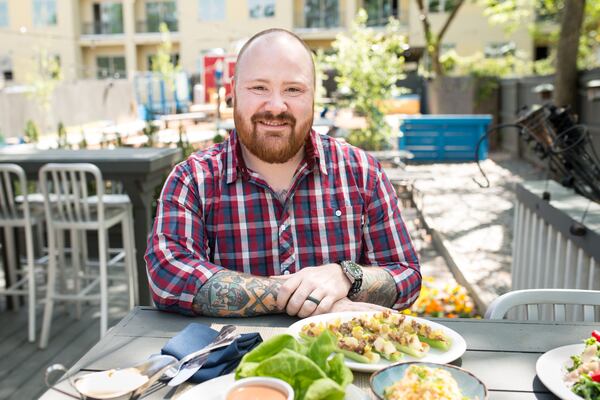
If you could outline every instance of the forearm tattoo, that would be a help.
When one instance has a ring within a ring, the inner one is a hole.
[[[276,306],[277,295],[283,282],[273,278],[261,277],[230,271],[222,271],[210,278],[198,291],[193,302],[193,309],[198,315],[220,317],[245,317],[266,314],[280,313]]]
[[[379,305],[387,307],[391,307],[395,302],[398,294],[395,282],[391,275],[382,268],[374,267],[363,267],[363,280],[360,291],[354,296],[352,296],[351,300],[361,302],[365,302]]]

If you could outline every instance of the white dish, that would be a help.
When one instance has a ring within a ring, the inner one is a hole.
[[[181,400],[196,400],[200,399],[205,400],[224,400],[228,389],[232,386],[235,381],[235,375],[232,373],[199,384],[182,393],[183,394],[176,399]],[[364,392],[356,386],[351,384],[346,389],[346,395],[345,400],[370,400],[370,397]]]
[[[536,363],[536,373],[541,382],[554,394],[562,400],[582,400],[582,398],[571,391],[564,380],[566,372],[566,368],[572,366],[572,361],[570,357],[574,355],[580,355],[583,351],[585,346],[583,343],[564,346],[553,349],[545,353],[539,357]]]
[[[466,343],[463,337],[455,331],[441,324],[420,318],[408,316],[406,318],[415,320],[420,323],[426,324],[435,330],[441,330],[451,340],[451,347],[447,351],[431,348],[425,357],[419,359],[405,354],[400,361],[417,361],[430,362],[444,364],[449,363],[461,357],[466,350]],[[299,334],[303,326],[309,323],[313,322],[317,323],[331,321],[339,318],[342,322],[349,320],[355,317],[367,314],[374,314],[377,312],[343,312],[339,313],[324,314],[304,319],[295,323],[288,328],[288,332],[299,339]],[[382,359],[377,363],[367,364],[346,359],[345,362],[348,367],[355,371],[362,372],[375,372],[393,363]]]

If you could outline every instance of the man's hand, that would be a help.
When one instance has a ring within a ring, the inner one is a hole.
[[[370,303],[360,302],[354,302],[347,298],[342,298],[333,304],[330,312],[336,312],[357,311],[361,312],[376,311],[386,311],[398,312],[389,308],[374,304]]]
[[[335,303],[342,299],[345,299],[350,289],[351,284],[339,265],[331,263],[316,267],[310,267],[304,268],[295,274],[278,276],[283,282],[278,292],[277,299],[277,308],[283,310],[284,308],[289,316],[296,316],[303,318],[314,315],[330,312]],[[318,305],[307,298],[310,297],[321,302]]]

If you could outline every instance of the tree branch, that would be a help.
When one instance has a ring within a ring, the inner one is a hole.
[[[457,4],[452,11],[446,20],[437,37],[438,42],[441,43],[442,39],[450,25],[453,20],[464,2],[464,0],[459,0]],[[422,2],[422,0],[417,1]]]

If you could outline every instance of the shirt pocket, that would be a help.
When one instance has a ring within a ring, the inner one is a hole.
[[[363,222],[363,209],[362,205],[346,205],[338,207],[327,207],[320,209],[312,209],[311,216],[312,223],[317,225],[317,229],[319,233],[315,238],[315,242],[314,250],[318,260],[322,264],[344,260],[353,260],[358,261],[360,257],[362,246]]]

